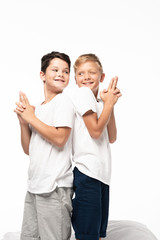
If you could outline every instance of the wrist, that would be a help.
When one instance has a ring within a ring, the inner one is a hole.
[[[27,122],[29,123],[27,124],[34,125],[37,119],[37,118],[34,113],[31,117],[30,115],[30,117]]]
[[[25,126],[23,127],[30,125],[26,122],[19,121],[21,127],[22,125],[22,127]]]
[[[106,108],[112,111],[114,106],[113,104],[106,101],[104,103],[104,108]]]

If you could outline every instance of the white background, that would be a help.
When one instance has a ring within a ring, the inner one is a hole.
[[[35,104],[43,100],[43,85],[39,77],[40,65],[40,60],[43,55],[52,51],[66,52],[71,58],[73,64],[75,60],[80,54],[92,52],[98,55],[103,65],[106,78],[101,88],[107,87],[112,76],[119,75],[118,85],[123,95],[115,107],[115,112],[117,121],[118,135],[117,142],[111,146],[113,161],[111,191],[110,220],[117,220],[121,219],[138,221],[144,224],[160,239],[160,173],[160,156],[159,152],[160,120],[159,108],[160,98],[159,94],[160,70],[160,1],[156,0],[68,0],[1,0],[0,5],[0,89],[0,135],[1,139],[0,176],[0,235],[10,231],[19,231],[21,227],[24,199],[26,191],[26,186],[28,163],[28,158],[21,149],[19,124],[16,115],[13,111],[20,89],[26,93],[31,103]],[[70,84],[68,88],[68,93],[74,91],[74,75],[72,69]]]

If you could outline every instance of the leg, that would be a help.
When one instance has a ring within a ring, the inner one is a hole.
[[[102,197],[101,202],[102,200],[101,209],[102,209],[101,212],[101,221],[100,236],[101,237],[103,238],[106,237],[106,232],[108,224],[109,208],[109,186],[103,183],[101,183],[101,189]]]
[[[100,182],[95,179],[91,178],[80,172],[79,172],[77,168],[75,168],[74,173],[74,183],[75,197],[73,200],[73,209],[72,220],[73,228],[75,232],[76,238],[80,240],[99,240],[100,222],[101,221],[100,216],[100,210],[101,200],[100,195],[101,197],[100,190],[101,192],[100,186]]]
[[[27,192],[25,200],[24,211],[23,222],[22,226],[21,235],[20,239],[23,240],[40,240],[39,235],[38,228],[37,215],[35,201],[35,195],[28,192]]]
[[[58,188],[51,193],[37,195],[37,205],[38,219],[39,227],[40,239],[43,240],[68,240],[70,239],[71,231],[71,212],[72,210],[71,201],[73,190],[70,188]]]

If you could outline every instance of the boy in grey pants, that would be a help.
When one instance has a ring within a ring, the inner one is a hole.
[[[44,91],[45,99],[36,109],[32,106],[30,104],[25,94],[21,92],[19,102],[16,103],[17,107],[14,111],[16,112],[19,120],[21,131],[21,141],[24,152],[29,155],[30,159],[28,174],[28,188],[25,201],[23,221],[21,235],[21,240],[69,240],[71,233],[71,213],[72,209],[71,200],[73,192],[72,189],[73,176],[72,178],[71,155],[71,148],[72,130],[74,118],[74,108],[71,101],[62,91],[69,84],[70,66],[70,60],[67,54],[56,52],[52,52],[42,57],[41,62],[41,69],[40,76],[44,84]]]

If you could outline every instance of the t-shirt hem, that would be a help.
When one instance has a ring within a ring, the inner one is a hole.
[[[99,181],[107,185],[110,185],[110,180],[105,180],[101,178],[99,176],[95,176],[97,175],[95,174],[88,170],[88,172],[86,169],[82,168],[78,165],[79,166],[75,165],[75,167],[77,167],[79,171],[86,175]]]
[[[38,190],[34,189],[36,190],[29,188],[28,187],[27,191],[33,194],[41,194],[53,192],[56,188],[64,187],[67,188],[72,188],[73,186],[73,184],[57,184],[56,186],[51,189],[44,189]]]

